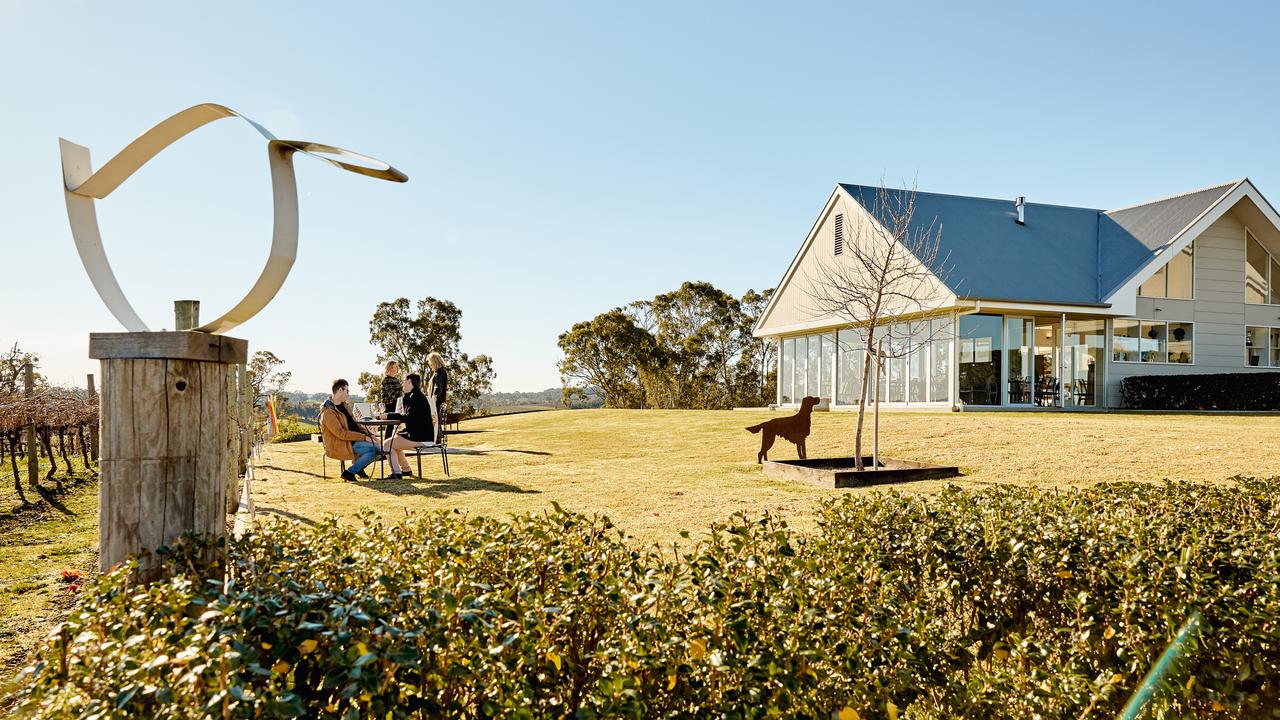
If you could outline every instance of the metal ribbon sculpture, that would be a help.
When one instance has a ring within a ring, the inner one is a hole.
[[[333,146],[303,141],[281,140],[254,121],[226,107],[208,102],[183,110],[147,130],[97,171],[93,172],[88,148],[60,139],[67,211],[77,250],[95,289],[113,315],[131,332],[149,331],[124,295],[106,257],[96,215],[95,200],[105,198],[145,163],[177,140],[208,123],[224,118],[238,117],[246,121],[268,140],[268,156],[272,181],[274,216],[271,249],[266,265],[248,294],[228,312],[195,330],[223,334],[260,312],[280,290],[296,258],[299,226],[296,178],[292,162],[293,153],[307,154],[344,170],[383,180],[406,182],[407,176],[384,162]]]

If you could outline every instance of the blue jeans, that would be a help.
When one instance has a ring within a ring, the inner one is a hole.
[[[348,468],[348,472],[355,474],[361,471],[376,459],[379,449],[375,443],[361,441],[352,443],[353,452],[357,455],[356,459]]]

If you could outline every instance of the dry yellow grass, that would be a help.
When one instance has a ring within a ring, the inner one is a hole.
[[[444,478],[438,457],[423,458],[426,479],[373,480],[351,485],[336,479],[336,463],[329,461],[329,480],[322,480],[320,447],[312,442],[269,446],[260,462],[261,480],[254,486],[258,513],[315,522],[329,512],[348,517],[363,506],[393,518],[405,509],[458,509],[473,514],[500,515],[545,509],[553,500],[569,510],[606,514],[640,542],[669,542],[685,529],[696,533],[740,510],[778,513],[800,528],[811,526],[814,510],[825,496],[868,490],[830,490],[764,476],[754,461],[759,439],[742,428],[775,415],[765,412],[639,411],[597,410],[538,413],[473,420],[463,425],[464,433],[451,436],[451,446],[476,452],[451,457],[452,478]],[[1119,414],[998,413],[914,413],[883,413],[881,451],[886,456],[961,465],[965,477],[898,486],[909,492],[931,492],[947,484],[1009,483],[1045,487],[1068,487],[1113,480],[1164,480],[1220,481],[1234,475],[1280,474],[1280,417]],[[852,454],[853,414],[816,413],[809,448],[810,457]],[[770,455],[775,459],[795,458],[794,446],[780,440]]]

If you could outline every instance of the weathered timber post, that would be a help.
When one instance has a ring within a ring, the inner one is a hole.
[[[251,374],[246,365],[240,368],[240,387],[239,406],[241,422],[240,451],[240,476],[246,472],[247,462],[256,437],[255,436],[254,398],[252,389]]]
[[[34,414],[28,414],[25,436],[25,447],[28,470],[28,482],[33,490],[38,490],[39,460],[39,453],[37,447],[36,427]],[[25,394],[28,400],[34,395],[34,366],[30,362],[25,365]]]
[[[98,424],[89,424],[89,444],[90,456],[93,461],[97,462],[99,458],[99,428]],[[94,374],[87,374],[87,387],[88,395],[91,401],[97,398],[97,393]]]
[[[179,300],[174,302],[175,314],[175,330],[179,331],[192,330],[199,326],[199,312],[200,304],[198,300]]]
[[[230,456],[225,428],[232,409],[226,402],[232,366],[245,361],[248,347],[245,340],[199,332],[165,332],[91,333],[89,357],[101,360],[102,388],[100,419],[100,568],[105,571],[134,553],[139,555],[143,578],[157,578],[161,564],[154,550],[171,543],[186,531],[221,536],[225,531],[225,479],[235,460]]]
[[[227,514],[234,512],[238,503],[237,497],[239,468],[238,454],[239,442],[238,388],[239,376],[238,366],[233,365],[228,370],[228,378],[224,395],[226,406],[228,410],[224,421],[225,433],[222,441],[227,457],[232,459],[226,466],[223,479],[225,490],[224,504]]]

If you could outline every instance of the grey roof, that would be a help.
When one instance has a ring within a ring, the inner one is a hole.
[[[1109,294],[1125,282],[1154,256],[1156,250],[1162,247],[1235,187],[1238,183],[1232,182],[1145,204],[1106,212],[1099,218],[1099,232],[1102,255],[1100,285],[1104,296]]]
[[[1025,203],[1025,225],[1017,224],[1014,200],[984,198],[916,192],[911,232],[937,229],[943,267],[941,275],[951,290],[961,297],[1067,304],[1097,304],[1152,259],[1156,251],[1238,184],[1234,182],[1116,211],[1033,203]],[[878,187],[842,184],[842,188],[874,216],[884,219]],[[903,203],[909,191],[887,189],[888,203]]]

